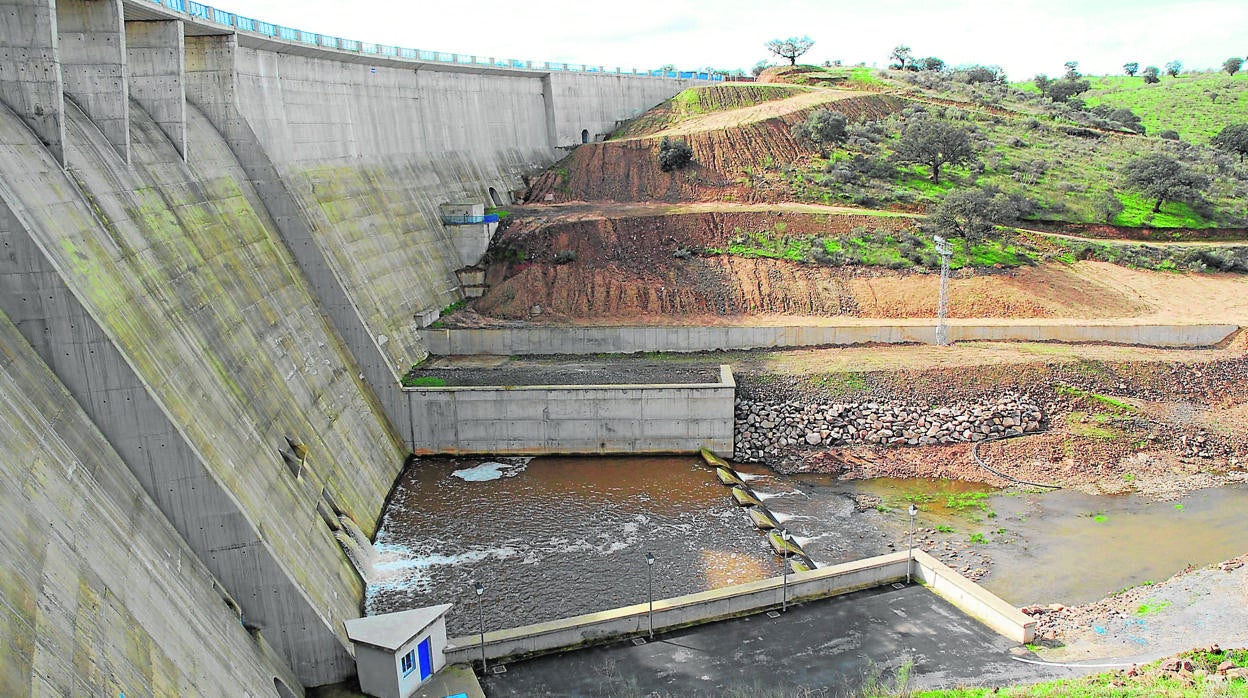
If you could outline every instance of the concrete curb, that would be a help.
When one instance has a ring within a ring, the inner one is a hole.
[[[432,355],[527,355],[665,352],[690,352],[793,347],[838,346],[875,343],[888,344],[936,344],[934,324],[755,327],[712,326],[680,327],[547,327],[484,329],[426,329],[419,332]],[[954,324],[949,326],[949,341],[1025,341],[1079,343],[1105,343],[1180,348],[1216,346],[1240,328],[1234,324],[1191,325],[1055,325],[1037,324]]]
[[[480,657],[482,642],[489,660],[513,660],[647,635],[649,631],[649,604],[638,604],[541,623],[449,639],[445,654],[447,664],[472,662]],[[654,632],[660,632],[757,613],[780,607],[786,590],[782,576],[653,602]],[[1032,641],[1036,622],[980,586],[964,578],[925,552],[914,550],[914,577],[964,612],[1005,637],[1023,643]],[[822,599],[905,580],[908,558],[906,552],[898,552],[788,575],[787,594],[790,603]]]

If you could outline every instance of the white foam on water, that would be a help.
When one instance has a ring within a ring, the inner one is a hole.
[[[428,592],[431,587],[431,568],[441,566],[455,566],[473,563],[492,558],[502,560],[521,554],[516,548],[508,545],[494,548],[470,550],[452,554],[436,553],[420,555],[402,545],[383,544],[377,548],[377,559],[373,566],[374,575],[367,588],[366,612],[372,614],[372,602],[383,592],[402,591]]]
[[[799,490],[794,490],[786,492],[774,493],[755,490],[755,493],[760,500],[767,500],[782,497],[799,496],[810,497],[807,494]]]
[[[496,480],[506,477],[514,477],[524,470],[530,459],[519,459],[520,462],[512,463],[505,463],[493,461],[482,462],[474,467],[452,471],[451,475],[469,482],[480,482]]]

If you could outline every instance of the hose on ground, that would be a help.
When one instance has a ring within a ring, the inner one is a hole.
[[[1018,438],[1027,434],[1015,434],[1017,435],[1006,436],[974,442],[972,446],[971,453],[974,460],[980,467],[997,476],[1022,485],[1051,489],[1063,489],[1058,485],[1032,482],[1020,479],[999,471],[989,466],[979,454],[978,449],[981,444],[986,443],[1000,441],[1011,438]]]

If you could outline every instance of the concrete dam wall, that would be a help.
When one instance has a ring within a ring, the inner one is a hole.
[[[384,500],[410,449],[395,424],[408,418],[397,376],[426,355],[417,320],[460,298],[455,271],[465,265],[438,213],[446,202],[504,200],[524,173],[549,165],[585,131],[597,135],[687,86],[681,80],[434,65],[290,44],[190,17],[141,0],[0,0],[0,374],[0,498],[5,536],[0,537],[0,643],[15,650],[0,674],[3,695],[104,693],[135,695],[290,695],[355,671],[342,621],[360,615],[364,583],[334,535],[348,518],[371,537]]]

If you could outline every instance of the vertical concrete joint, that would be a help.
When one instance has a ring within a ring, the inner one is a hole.
[[[124,161],[130,162],[129,133],[129,97],[123,9],[121,0],[56,0],[57,39],[60,51],[64,91],[89,117]]]
[[[54,0],[0,0],[0,84],[0,100],[15,112],[34,132],[47,147],[59,164],[64,166],[63,80],[58,45],[57,18]]]
[[[216,129],[227,137],[234,130],[230,127],[239,119],[236,83],[236,35],[189,36],[184,38],[184,89],[186,99],[200,108]]]
[[[186,129],[185,40],[183,22],[176,20],[159,20],[155,21],[125,21],[126,50],[130,96],[150,115],[184,160],[187,156]]]

